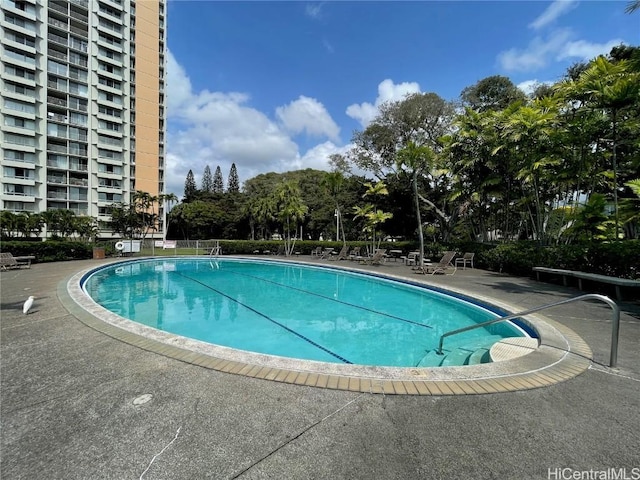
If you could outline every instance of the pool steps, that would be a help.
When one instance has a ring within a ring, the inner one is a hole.
[[[496,335],[485,338],[482,345],[469,348],[456,347],[442,355],[437,354],[436,350],[432,350],[426,353],[422,359],[417,363],[416,367],[458,366],[465,365],[472,365],[491,362],[490,351],[492,345],[504,339],[502,336]]]

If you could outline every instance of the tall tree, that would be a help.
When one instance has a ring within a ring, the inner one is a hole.
[[[217,166],[217,167],[214,174],[212,192],[215,194],[222,194],[224,191],[224,184],[220,166]]]
[[[609,115],[611,128],[612,175],[616,240],[619,237],[618,186],[618,156],[619,126],[623,110],[637,103],[640,90],[640,72],[633,71],[627,60],[622,60],[616,63],[611,62],[603,56],[598,56],[579,77],[576,83],[576,89],[581,93],[586,96],[588,104],[593,108],[604,110]]]
[[[356,132],[353,139],[354,146],[349,155],[351,161],[360,169],[372,172],[377,178],[382,180],[389,174],[398,174],[399,170],[404,164],[397,161],[397,155],[411,143],[416,147],[427,147],[437,154],[441,149],[440,138],[450,132],[455,113],[454,105],[434,93],[420,93],[409,95],[402,101],[386,103],[381,106],[379,114],[363,132]],[[418,179],[423,186],[433,192],[437,187],[441,204],[446,205],[445,196],[439,193],[447,191],[446,186],[438,185],[448,181],[446,172],[441,169],[433,168],[429,170],[422,170]],[[452,216],[442,215],[445,206],[437,209],[435,199],[430,200],[426,192],[418,197],[438,216],[443,232],[447,229]],[[404,188],[411,190],[410,180]],[[409,179],[413,174],[409,173]]]
[[[232,163],[228,179],[227,186],[227,193],[238,193],[240,190],[240,185],[237,171],[235,163]]]
[[[197,193],[197,188],[194,176],[191,168],[188,172],[185,182],[184,193],[184,202],[188,202],[192,201]]]
[[[525,102],[526,95],[506,77],[498,75],[494,75],[481,80],[474,85],[466,88],[462,91],[461,96],[464,105],[480,112],[484,112],[490,110],[496,111],[504,109],[511,104],[517,101]]]
[[[335,203],[335,208],[338,224],[342,231],[342,235],[343,245],[346,245],[346,238],[344,228],[342,224],[342,211],[339,199],[339,195],[342,189],[344,182],[344,175],[339,171],[334,171],[326,174],[322,181],[322,186],[332,197]]]
[[[397,158],[398,168],[400,169],[407,168],[410,178],[416,211],[417,228],[420,247],[420,265],[423,265],[424,249],[424,239],[420,207],[420,197],[418,183],[419,177],[425,171],[429,171],[432,167],[435,155],[432,149],[427,146],[418,146],[414,143],[410,141],[406,147],[398,152]]]
[[[285,253],[288,257],[293,254],[295,244],[297,236],[291,237],[291,231],[297,231],[297,224],[301,222],[308,211],[308,207],[303,202],[298,184],[292,181],[286,181],[278,185],[274,194],[276,210],[278,218],[283,224],[285,247]]]
[[[212,193],[214,188],[214,183],[212,174],[209,165],[206,165],[203,173],[202,182],[202,186],[201,190],[206,193]]]

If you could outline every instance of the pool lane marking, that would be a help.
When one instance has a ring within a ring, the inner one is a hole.
[[[300,292],[342,304],[351,307],[367,311],[376,314],[422,327],[431,329],[434,328],[430,325],[418,322],[393,315],[362,306],[343,301],[338,299],[288,285],[271,280],[256,276],[231,270],[225,270],[228,272],[237,275],[255,279]]]
[[[176,271],[172,272],[182,277],[197,283],[234,302],[286,330],[325,352],[347,364],[353,364],[353,363],[340,355],[330,350],[307,337],[301,334],[281,323],[273,319],[259,311],[243,303],[238,301],[234,298],[194,278],[182,274]]]

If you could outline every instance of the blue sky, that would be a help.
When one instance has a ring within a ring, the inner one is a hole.
[[[328,169],[328,155],[347,151],[353,132],[367,127],[382,102],[400,100],[409,92],[434,92],[449,100],[456,100],[463,89],[490,75],[505,75],[526,91],[535,82],[556,82],[573,63],[593,58],[619,44],[640,45],[640,12],[625,14],[626,1],[457,1],[369,2],[235,1],[231,2],[170,0],[168,4],[168,117],[167,190],[181,197],[188,169],[192,170],[199,185],[204,166],[220,167],[226,183],[231,164],[235,162],[241,182],[261,173],[309,168]]]

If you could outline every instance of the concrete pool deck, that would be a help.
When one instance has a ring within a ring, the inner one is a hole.
[[[581,302],[551,309],[543,314],[583,338],[593,354],[593,361],[584,372],[540,389],[483,395],[392,395],[317,388],[231,374],[202,367],[139,348],[88,327],[66,309],[57,292],[74,273],[106,262],[92,261],[34,264],[30,270],[11,270],[0,274],[2,307],[0,354],[1,478],[156,478],[160,479],[247,478],[563,478],[550,476],[564,468],[574,471],[626,469],[629,476],[640,464],[640,304],[623,301],[617,369],[608,368],[612,315],[605,303]],[[397,261],[379,267],[357,266],[382,273],[420,279],[447,289],[469,291],[480,297],[491,297],[522,310],[580,295],[574,289],[478,270],[460,270],[453,276],[421,277]],[[38,297],[32,314],[22,315],[22,304],[29,294]]]

